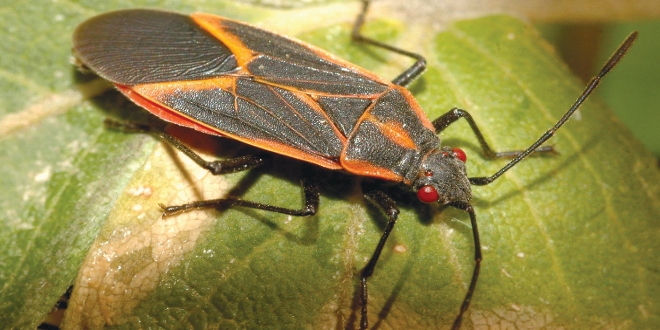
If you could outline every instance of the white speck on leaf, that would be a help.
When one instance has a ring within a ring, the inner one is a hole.
[[[52,174],[52,170],[51,166],[48,166],[44,168],[40,173],[36,174],[34,178],[35,182],[44,182],[50,179],[50,178]]]
[[[393,246],[392,250],[397,253],[403,254],[407,252],[408,249],[407,248],[404,244],[397,244]]]

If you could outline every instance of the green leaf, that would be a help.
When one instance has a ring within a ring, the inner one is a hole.
[[[213,177],[181,155],[148,136],[107,131],[101,124],[105,116],[141,121],[148,116],[96,78],[78,74],[70,63],[70,34],[78,23],[102,11],[131,6],[154,6],[185,12],[197,10],[257,23],[296,36],[387,77],[394,77],[412,63],[409,59],[350,42],[350,22],[359,7],[339,4],[292,11],[267,10],[221,2],[191,6],[169,3],[44,3],[25,9],[3,4],[0,16],[4,46],[0,64],[0,170],[0,322],[8,329],[34,329],[69,285],[75,285],[63,328],[118,329],[353,328],[359,318],[358,275],[376,246],[386,221],[381,212],[364,201],[359,177],[319,170],[315,173],[322,184],[320,213],[314,217],[300,218],[241,208],[212,211],[196,211],[162,220],[158,203],[173,205],[234,193],[248,200],[295,208],[302,206],[301,163],[276,156],[274,165],[244,173]],[[489,186],[474,187],[473,196],[484,254],[480,279],[463,328],[506,327],[529,328],[657,328],[660,324],[659,216],[660,176],[654,160],[600,101],[594,98],[551,141],[560,155],[527,159]],[[442,33],[381,18],[391,16],[383,9],[372,14],[364,34],[426,55],[430,69],[410,88],[432,120],[454,106],[469,110],[491,144],[498,150],[524,149],[563,114],[583,88],[530,26],[503,15],[453,23]],[[446,328],[454,320],[472,274],[474,250],[469,218],[463,211],[420,204],[407,192],[395,195],[402,213],[370,282],[369,319],[378,328]],[[443,143],[466,149],[470,176],[491,175],[507,162],[484,160],[468,124],[461,121],[442,132]],[[251,151],[239,143],[175,128],[172,132],[211,157],[223,158]],[[626,59],[615,70],[626,70]]]
[[[620,39],[628,31],[638,30],[643,37],[636,47],[635,60],[629,65],[627,70],[617,70],[618,78],[603,88],[600,92],[604,100],[614,109],[617,116],[629,127],[634,128],[633,133],[656,157],[660,157],[660,135],[655,124],[660,122],[660,111],[656,111],[660,105],[660,97],[654,91],[658,84],[658,78],[660,74],[660,66],[655,65],[655,56],[660,50],[660,43],[657,38],[660,34],[660,21],[644,21],[632,23],[621,23],[607,28],[608,37],[604,39],[604,43],[609,46],[616,44],[616,39]]]

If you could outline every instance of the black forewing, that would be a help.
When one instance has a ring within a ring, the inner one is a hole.
[[[222,89],[193,90],[181,89],[174,92],[155,95],[157,101],[210,126],[220,128],[224,133],[254,142],[269,141],[293,147],[305,153],[333,160],[338,160],[344,145],[333,129],[332,125],[322,112],[299,98],[307,96],[299,92],[293,92],[283,89],[254,82],[248,79],[237,79],[235,91],[226,91]]]
[[[254,76],[275,84],[290,86],[300,90],[330,94],[356,96],[381,94],[387,90],[388,86],[372,79],[359,72],[335,63],[313,50],[292,39],[244,24],[240,22],[229,20],[223,20],[221,24],[225,32],[236,36],[248,48],[258,54],[247,66],[248,71]]]
[[[81,61],[101,76],[117,84],[129,86],[143,95],[193,119],[245,140],[257,139],[268,140],[294,147],[301,151],[331,159],[338,159],[343,148],[342,141],[353,129],[358,119],[375,98],[389,89],[388,83],[343,62],[318,49],[294,40],[238,22],[214,16],[205,15],[220,30],[208,31],[201,27],[196,18],[168,12],[140,9],[114,12],[95,17],[82,24],[74,33],[74,50]],[[235,77],[236,89],[193,89],[181,88],[167,92],[154,90],[148,96],[146,92],[152,84],[220,79]],[[251,56],[246,63],[238,63],[237,56],[231,51],[237,47]],[[229,35],[231,40],[238,40],[239,44],[224,44],[220,39]],[[322,115],[318,109],[309,108],[313,97],[326,116]]]
[[[354,129],[359,119],[370,104],[373,103],[371,99],[352,98],[344,97],[319,97],[318,102],[321,107],[345,137],[348,137]]]
[[[132,9],[112,12],[100,15],[84,22],[75,30],[73,38],[74,51],[81,62],[105,79],[121,85],[132,85],[170,81],[205,79],[219,76],[237,70],[237,65],[234,54],[224,45],[198,26],[191,17],[170,12],[142,9]]]

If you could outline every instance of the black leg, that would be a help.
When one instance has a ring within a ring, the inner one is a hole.
[[[426,61],[424,57],[418,54],[406,51],[367,37],[364,37],[360,32],[361,27],[363,26],[370,1],[368,0],[363,0],[363,8],[356,21],[352,33],[352,39],[357,42],[365,43],[392,51],[402,55],[410,57],[417,61],[409,68],[393,80],[392,83],[405,87],[420,76],[426,70]]]
[[[152,134],[167,143],[179,150],[194,161],[201,167],[208,170],[215,175],[244,171],[261,165],[265,162],[263,158],[255,155],[249,155],[238,157],[232,159],[209,162],[205,160],[181,142],[172,136],[162,131],[160,128],[148,125],[142,125],[130,123],[122,123],[108,119],[104,122],[107,127],[115,129],[119,129],[126,132],[135,132]],[[212,209],[220,207],[235,206],[266,210],[268,211],[290,215],[301,216],[308,216],[313,215],[317,212],[319,204],[319,195],[317,185],[308,180],[302,182],[305,198],[305,206],[300,210],[279,207],[265,204],[248,201],[232,197],[220,199],[200,201],[182,205],[174,206],[167,206],[159,204],[164,211],[163,217],[171,216],[193,210]]]
[[[396,206],[395,202],[387,195],[381,191],[376,190],[365,194],[365,198],[383,210],[389,219],[388,223],[374,252],[371,258],[367,264],[363,269],[361,273],[361,279],[360,286],[361,292],[360,296],[361,308],[361,314],[360,329],[363,330],[367,329],[368,325],[367,309],[368,297],[367,279],[373,275],[374,269],[390,234],[393,229],[399,214],[399,210]]]
[[[103,122],[108,128],[117,129],[127,132],[147,133],[155,136],[179,150],[187,156],[201,167],[208,170],[214,175],[224,174],[238,172],[247,170],[263,165],[264,159],[255,155],[248,155],[225,160],[215,161],[210,162],[206,161],[196,153],[189,148],[184,144],[158,127],[151,126],[132,123],[123,123],[108,119]]]
[[[209,209],[215,209],[220,207],[237,206],[264,210],[284,214],[298,216],[310,216],[316,214],[319,204],[319,194],[317,185],[307,180],[302,180],[302,184],[305,197],[305,206],[301,209],[291,209],[253,202],[231,197],[220,199],[201,201],[191,203],[177,206],[167,206],[159,204],[164,211],[163,218],[194,210]]]
[[[482,253],[479,234],[477,225],[476,216],[473,208],[470,204],[461,202],[455,202],[448,205],[463,210],[469,214],[473,233],[475,252],[475,266],[469,287],[460,309],[458,316],[456,318],[452,327],[453,330],[459,330],[461,325],[464,313],[468,310],[471,299],[475,290],[480,270],[480,265],[482,258]]]
[[[514,151],[496,152],[489,146],[472,117],[467,111],[458,108],[454,108],[433,121],[433,125],[437,134],[459,119],[464,118],[466,119],[477,138],[482,149],[484,156],[489,159],[500,158],[512,158],[521,154],[524,150]],[[542,147],[535,150],[536,153],[554,153],[555,151],[552,146],[545,146],[547,147]]]

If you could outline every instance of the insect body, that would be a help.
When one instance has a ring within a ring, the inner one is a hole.
[[[476,286],[481,260],[481,251],[475,212],[470,204],[471,184],[484,185],[490,183],[532,152],[553,150],[540,147],[570,116],[592,91],[601,79],[619,60],[635,40],[636,33],[628,38],[562,119],[526,151],[496,153],[488,146],[475,123],[465,110],[453,109],[431,123],[414,98],[404,87],[420,75],[426,66],[421,56],[364,37],[359,33],[367,8],[367,1],[353,31],[353,39],[415,58],[415,64],[391,82],[316,47],[233,20],[200,13],[188,16],[167,12],[141,9],[112,12],[95,17],[80,25],[74,35],[74,51],[81,62],[102,77],[112,82],[128,98],[164,120],[214,135],[229,137],[260,148],[326,168],[398,183],[415,193],[422,202],[446,204],[469,212],[474,236],[476,264],[467,294],[453,326],[458,329]],[[468,120],[487,157],[516,157],[494,176],[468,178],[465,165],[465,154],[460,150],[442,146],[438,133],[460,118]],[[319,202],[318,189],[311,181],[304,181],[305,208],[294,210],[232,198],[200,202],[164,208],[166,216],[194,209],[232,205],[263,209],[280,213],[302,216],[316,213]],[[389,221],[375,251],[361,274],[361,329],[367,329],[367,279],[371,276],[388,237],[394,227],[399,212],[393,200],[382,191],[374,190],[364,196],[386,212]],[[165,133],[158,133],[162,139],[180,149],[200,165],[216,174],[245,170],[260,165],[264,160],[258,156],[246,156],[224,161],[206,162],[185,146]]]

